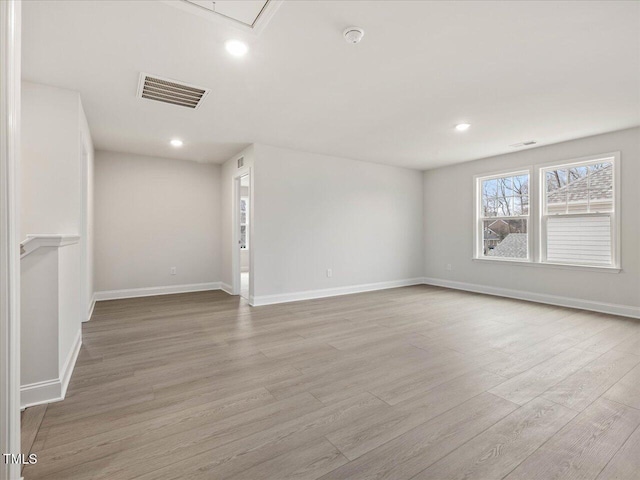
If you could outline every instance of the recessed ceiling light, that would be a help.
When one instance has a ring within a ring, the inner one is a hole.
[[[172,139],[170,142],[170,143],[172,146],[177,148],[183,146],[183,141],[179,139]]]
[[[234,56],[239,57],[244,56],[248,51],[248,46],[243,42],[236,40],[230,40],[225,43],[225,47],[228,53]]]
[[[471,125],[466,123],[461,123],[463,124],[457,124],[455,127],[456,130],[461,131],[465,131],[469,129]]]

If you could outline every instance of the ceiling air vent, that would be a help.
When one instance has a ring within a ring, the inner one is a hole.
[[[534,145],[538,142],[532,140],[531,141],[527,141],[514,144],[511,144],[510,147],[517,148]]]
[[[203,88],[177,81],[141,73],[139,83],[137,96],[140,98],[162,102],[194,109],[198,108],[204,99],[209,94],[210,89]]]

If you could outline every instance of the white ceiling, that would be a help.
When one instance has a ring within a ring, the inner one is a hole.
[[[46,1],[23,1],[23,75],[24,79],[80,91],[96,148],[220,163],[250,143],[256,142],[357,159],[424,169],[514,151],[508,145],[533,139],[542,145],[640,125],[640,1],[501,2],[335,1],[284,1],[259,37],[216,23],[161,2],[139,1]],[[198,111],[135,98],[140,71],[213,89]],[[250,43],[250,53],[241,60],[227,55],[223,42],[237,37]],[[364,28],[366,33],[360,45],[348,45],[341,36],[344,28],[353,24]],[[473,124],[470,130],[461,134],[452,128],[461,121]],[[182,138],[186,144],[178,151],[167,144],[174,137]]]

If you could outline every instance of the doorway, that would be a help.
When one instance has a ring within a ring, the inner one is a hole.
[[[251,245],[251,231],[250,233],[252,208],[250,190],[250,174],[248,173],[239,177],[237,184],[237,223],[239,260],[236,264],[238,269],[237,274],[239,290],[240,296],[248,301],[250,300]]]

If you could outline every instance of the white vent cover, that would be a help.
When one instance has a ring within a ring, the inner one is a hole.
[[[529,141],[522,142],[518,143],[509,145],[514,148],[519,148],[527,146],[535,145],[538,142],[531,140]]]
[[[158,76],[141,73],[138,88],[137,97],[185,107],[195,109],[199,107],[204,99],[209,94],[210,89],[203,88],[174,80],[163,78]]]

